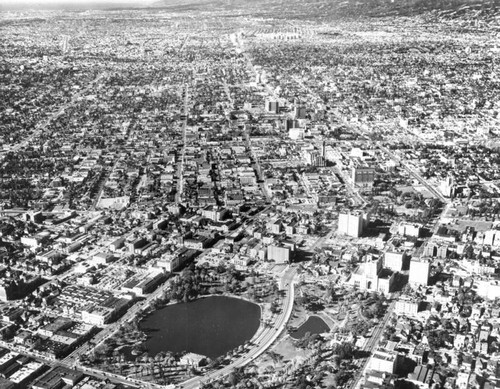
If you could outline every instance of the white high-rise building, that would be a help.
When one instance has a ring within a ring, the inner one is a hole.
[[[455,185],[453,176],[449,175],[448,175],[445,180],[441,182],[439,188],[443,196],[450,198],[453,194],[455,189]]]
[[[405,262],[406,254],[405,252],[389,251],[385,253],[384,258],[384,266],[394,271],[401,271]]]
[[[430,272],[430,263],[426,260],[412,259],[410,263],[409,278],[409,285],[428,285],[429,278]]]
[[[358,237],[362,235],[363,231],[364,223],[364,219],[362,214],[340,213],[338,223],[338,233],[341,234],[350,236],[354,237]]]

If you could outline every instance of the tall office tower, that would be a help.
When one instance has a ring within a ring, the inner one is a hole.
[[[317,150],[313,150],[309,152],[310,156],[310,164],[313,166],[323,167],[326,166],[326,162],[322,154]]]
[[[455,190],[455,184],[454,179],[452,175],[448,175],[445,180],[441,182],[439,188],[442,194],[446,197],[451,198]]]
[[[265,106],[266,111],[272,113],[279,113],[279,103],[276,101],[266,101]]]
[[[291,130],[289,129],[300,128],[301,128],[299,121],[295,120],[287,119],[285,122],[285,129],[287,132]]]
[[[409,284],[412,285],[424,285],[424,286],[428,285],[429,278],[430,272],[430,265],[429,261],[420,259],[412,259],[410,263],[409,278]]]
[[[63,53],[66,54],[69,50],[69,36],[65,35],[63,35],[63,38],[61,46]]]
[[[357,167],[353,167],[351,173],[351,178],[354,184],[364,186],[368,186],[373,184],[375,177],[375,169],[365,166],[359,166]]]
[[[362,214],[340,213],[338,223],[338,233],[354,237],[359,237],[363,234],[364,220]]]
[[[294,119],[305,119],[306,117],[306,108],[302,106],[298,105],[294,107],[293,113]]]

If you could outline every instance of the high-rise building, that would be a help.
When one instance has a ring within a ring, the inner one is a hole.
[[[66,35],[63,35],[63,38],[61,46],[63,54],[67,54],[69,50],[69,39],[70,37]]]
[[[362,235],[363,231],[364,223],[364,219],[362,214],[340,213],[338,223],[338,233],[341,234],[350,236],[354,237],[358,237]]]
[[[416,316],[418,314],[419,308],[419,302],[417,301],[413,301],[401,299],[397,301],[396,300],[395,308],[395,312],[399,314],[400,315],[412,316]]]
[[[290,263],[292,259],[293,255],[293,252],[291,247],[287,246],[269,245],[267,249],[267,256],[268,260],[273,260],[277,263],[283,264],[284,263]]]
[[[367,256],[365,262],[362,262],[356,270],[351,275],[349,283],[355,287],[364,290],[377,291],[381,293],[387,294],[392,291],[395,280],[395,273],[382,267],[382,257],[374,258]]]
[[[424,286],[428,285],[429,278],[430,272],[430,265],[429,261],[421,259],[412,259],[410,263],[409,278],[409,284],[418,286],[423,284]]]
[[[268,112],[277,114],[278,112],[279,114],[279,103],[276,101],[272,101],[268,100],[265,104],[265,110]]]
[[[371,278],[376,278],[379,274],[382,269],[382,262],[381,257],[377,258],[372,258],[374,257],[369,256],[363,264],[364,270],[364,275]]]
[[[394,271],[401,271],[403,267],[406,257],[406,252],[401,252],[389,251],[385,253],[384,258],[384,266]]]
[[[369,186],[373,184],[375,177],[375,169],[367,166],[358,166],[352,168],[351,174],[351,178],[354,184],[362,186]]]
[[[312,150],[307,153],[307,161],[311,166],[315,166],[322,167],[326,166],[326,162],[323,156],[318,150]]]
[[[398,234],[400,235],[414,237],[420,237],[422,232],[422,229],[420,225],[410,224],[404,224],[404,223],[398,226]]]
[[[293,115],[295,119],[305,119],[306,117],[306,108],[302,106],[295,106],[293,111]]]
[[[449,175],[448,175],[445,180],[441,182],[439,188],[441,192],[444,196],[449,198],[450,196],[451,198],[454,193],[455,189],[455,185],[453,176]]]
[[[301,128],[299,121],[295,120],[288,119],[285,123],[285,129],[286,131],[290,131],[291,129],[300,128]]]

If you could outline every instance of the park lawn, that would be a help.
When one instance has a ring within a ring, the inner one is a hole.
[[[330,373],[326,373],[326,376],[324,377],[322,382],[324,387],[328,388],[330,386],[336,387],[337,383],[337,381],[334,374]]]
[[[270,350],[282,357],[279,361],[273,360],[268,353],[262,355],[257,364],[259,369],[259,373],[263,374],[267,371],[276,371],[285,368],[285,365],[291,361],[301,362],[307,358],[310,351],[299,349],[295,347],[293,339],[287,335],[279,341],[279,343]]]
[[[288,323],[288,325],[294,327],[298,327],[304,323],[307,319],[309,316],[309,314],[304,307],[295,304],[292,313],[291,317]]]
[[[464,219],[462,220],[458,220],[457,225],[453,227],[461,232],[465,231],[467,227],[473,227],[475,230],[479,232],[483,232],[491,229],[493,224],[493,223],[489,221],[475,220],[468,220]]]
[[[300,349],[295,347],[294,341],[291,337],[287,336],[278,343],[273,349],[273,351],[283,356],[283,362],[287,362],[296,359],[306,359],[308,355],[307,350]]]

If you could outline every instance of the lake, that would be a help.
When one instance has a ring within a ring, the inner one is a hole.
[[[299,339],[303,338],[306,333],[308,332],[312,334],[319,334],[330,331],[329,327],[320,317],[316,316],[310,316],[305,323],[304,323],[295,331],[289,335],[295,339]]]
[[[162,351],[181,352],[185,351],[205,355],[212,359],[219,357],[236,348],[252,338],[259,326],[261,312],[259,306],[241,299],[219,296],[198,299],[193,302],[170,305],[153,312],[140,323],[140,327],[148,336],[145,345],[151,357]]]

